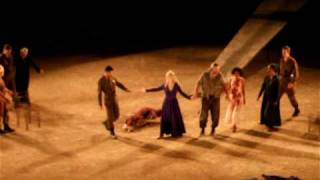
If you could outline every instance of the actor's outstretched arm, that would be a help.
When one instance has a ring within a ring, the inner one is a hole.
[[[203,83],[204,76],[204,72],[200,77],[195,87],[194,92],[192,98],[200,97],[199,96],[199,90]]]
[[[39,73],[41,73],[41,69],[42,70],[39,65],[35,63],[33,59],[30,57],[29,58],[29,62],[32,67]]]
[[[162,84],[161,86],[154,88],[150,88],[145,90],[145,92],[155,92],[160,91],[164,89],[164,85]]]
[[[102,80],[100,79],[98,83],[98,102],[100,107],[102,107]]]
[[[127,92],[132,92],[130,90],[121,83],[119,81],[115,80],[116,84],[116,86],[123,90]]]
[[[261,86],[261,88],[259,92],[257,100],[259,100],[259,99],[264,92],[265,91],[266,79],[268,77],[266,77],[263,82]]]
[[[195,98],[199,96],[199,90],[200,86],[197,82],[195,89],[194,90],[193,98]]]
[[[294,58],[294,62],[295,76],[295,80],[298,80],[300,76],[299,69],[299,67],[297,62]]]
[[[187,95],[181,88],[178,84],[178,91],[181,95],[187,99],[189,99],[190,100],[192,96],[191,95]]]

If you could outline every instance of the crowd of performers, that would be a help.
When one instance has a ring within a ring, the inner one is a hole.
[[[144,107],[126,118],[125,124],[123,128],[128,131],[132,131],[135,127],[139,127],[145,125],[147,119],[154,119],[160,116],[160,127],[159,140],[168,134],[174,137],[180,137],[186,132],[182,115],[176,95],[178,93],[188,100],[201,99],[201,107],[199,121],[200,130],[200,135],[204,135],[207,124],[209,112],[210,112],[212,121],[210,134],[214,136],[216,127],[219,125],[220,113],[220,98],[224,93],[228,102],[228,106],[226,111],[225,120],[231,124],[231,128],[233,132],[237,131],[239,120],[239,111],[242,106],[246,104],[245,81],[242,68],[236,67],[231,71],[231,78],[226,81],[221,72],[219,64],[213,62],[207,71],[203,73],[197,83],[194,91],[192,95],[184,92],[178,79],[174,72],[170,70],[165,74],[165,81],[159,87],[143,89],[142,92],[147,93],[163,91],[165,96],[161,109],[155,109],[148,107]],[[29,50],[25,47],[21,48],[16,58],[13,54],[13,48],[9,44],[5,44],[0,55],[0,120],[0,134],[10,133],[15,131],[9,126],[9,110],[14,108],[18,102],[30,103],[29,93],[28,92],[30,76],[29,66],[33,67],[39,74],[44,72],[33,60],[29,54]],[[274,131],[276,126],[281,126],[280,107],[280,100],[285,92],[288,96],[291,104],[294,108],[293,117],[298,116],[300,111],[295,95],[295,85],[296,81],[299,77],[299,71],[297,62],[290,54],[290,47],[284,46],[281,53],[280,66],[277,64],[271,64],[266,67],[266,76],[263,81],[257,100],[263,95],[260,117],[260,123],[265,125],[269,131]],[[103,75],[98,82],[98,99],[101,110],[105,106],[107,114],[107,119],[103,123],[110,132],[113,138],[117,137],[115,133],[114,122],[119,118],[120,114],[119,107],[116,95],[116,87],[130,93],[130,90],[117,80],[112,73],[113,69],[111,66],[107,66]]]
[[[123,128],[127,131],[131,131],[136,127],[142,126],[146,123],[146,119],[154,119],[160,116],[160,131],[158,139],[162,139],[165,135],[170,135],[173,137],[181,137],[186,131],[184,124],[183,118],[176,95],[178,93],[188,100],[201,99],[201,107],[199,120],[200,132],[200,136],[204,136],[210,111],[212,123],[210,135],[214,135],[216,127],[219,125],[220,113],[220,98],[224,93],[228,101],[228,105],[225,117],[225,120],[230,123],[232,132],[236,132],[238,127],[239,119],[239,111],[242,106],[246,104],[245,81],[242,68],[236,67],[231,71],[231,77],[227,82],[220,71],[220,66],[216,63],[212,63],[207,71],[203,73],[197,83],[193,94],[190,95],[182,90],[180,82],[174,72],[170,70],[165,74],[165,81],[158,87],[143,89],[142,92],[147,93],[164,91],[164,99],[161,109],[154,109],[147,107],[142,108],[133,114],[127,117]],[[289,46],[284,46],[281,51],[280,67],[278,64],[269,64],[266,69],[266,75],[263,81],[257,100],[263,95],[260,118],[260,123],[266,126],[269,131],[275,131],[277,126],[281,126],[280,107],[280,99],[285,92],[288,95],[290,102],[294,108],[293,117],[298,116],[300,111],[295,95],[295,85],[296,81],[299,77],[298,65],[296,61],[290,54],[291,50]],[[113,69],[111,65],[105,68],[104,75],[99,79],[98,86],[98,100],[101,110],[105,106],[107,114],[107,118],[103,123],[106,128],[115,140],[117,137],[115,131],[114,122],[118,119],[120,114],[119,107],[116,95],[116,87],[117,87],[127,92],[131,91],[116,79],[112,73]],[[104,95],[104,102],[102,97]]]
[[[0,117],[0,134],[10,133],[15,131],[9,125],[9,116],[8,112],[13,109],[14,109],[17,104],[21,102],[25,103],[30,104],[30,100],[28,91],[29,85],[30,75],[29,66],[33,67],[39,74],[44,72],[33,60],[29,54],[29,49],[25,47],[22,47],[19,52],[17,58],[13,54],[13,49],[11,45],[5,44],[0,55]]]

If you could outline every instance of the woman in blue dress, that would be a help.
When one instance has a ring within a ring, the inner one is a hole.
[[[153,92],[164,91],[165,95],[164,101],[162,107],[160,130],[160,135],[158,139],[159,139],[163,138],[164,134],[171,134],[172,137],[180,137],[186,132],[183,120],[178,101],[176,97],[177,92],[179,92],[185,98],[190,100],[191,96],[182,91],[181,86],[180,88],[179,82],[174,72],[170,70],[166,74],[165,79],[165,83],[160,86],[155,88],[145,89],[144,88],[144,92]]]

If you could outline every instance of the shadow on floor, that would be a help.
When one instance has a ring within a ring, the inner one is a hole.
[[[209,165],[212,163],[208,161],[200,160],[196,159],[195,155],[193,152],[186,150],[171,150],[166,148],[162,146],[151,143],[147,143],[139,140],[133,139],[126,137],[119,137],[118,140],[119,141],[130,146],[132,146],[137,147],[136,151],[135,151],[131,153],[127,154],[119,160],[117,160],[113,162],[108,162],[109,166],[95,173],[93,176],[102,175],[100,174],[106,173],[113,170],[136,162],[143,159],[140,158],[135,155],[138,152],[149,153],[168,158],[179,160],[196,162],[201,163],[205,163]],[[158,161],[157,164],[156,168],[157,169],[153,168],[153,171],[158,170],[160,169],[158,168],[164,167],[170,164],[172,164],[175,162],[169,161],[167,162],[161,162],[164,164],[160,165]],[[155,164],[154,160],[150,160],[150,165]],[[152,173],[152,168],[149,168],[149,169],[148,173]]]
[[[15,132],[4,136],[2,137],[5,139],[11,141],[36,150],[42,153],[48,154],[49,155],[54,154],[58,152],[58,150],[56,147],[49,143],[44,141],[40,141],[29,137],[27,136],[20,135],[19,133]]]
[[[305,159],[305,158],[313,160],[319,160],[319,154],[312,153],[304,151],[295,150],[281,147],[259,143],[242,139],[235,137],[229,137],[228,139],[216,137],[217,140],[220,141],[242,147],[259,150],[261,151],[275,155],[290,157],[295,158],[300,158]]]
[[[249,159],[250,159],[264,163],[266,163],[266,161],[255,156],[250,156],[252,155],[248,154],[248,151],[240,151],[236,149],[236,150],[224,146],[220,143],[216,141],[209,141],[204,139],[198,138],[188,137],[184,137],[179,139],[168,138],[167,140],[170,140],[175,142],[184,143],[188,146],[189,145],[196,147],[203,148],[208,150],[212,150],[220,152],[220,153],[229,155],[236,158]],[[230,136],[216,134],[215,137],[211,137],[214,139],[219,138],[217,139],[228,141],[226,140],[230,138]]]
[[[97,146],[106,142],[108,142],[105,140],[113,140],[110,138],[106,138],[104,134],[99,134],[101,135],[91,137],[90,142],[90,144],[86,146],[80,147],[76,149],[68,151],[60,151],[56,149],[55,150],[55,151],[50,152],[51,155],[47,158],[37,161],[35,161],[31,163],[26,166],[21,168],[16,171],[18,173],[27,173],[37,168],[61,161],[66,160],[73,157],[78,153],[86,151],[96,147]]]
[[[271,133],[263,132],[251,129],[244,132],[244,134],[256,137],[263,138],[270,138],[274,140],[277,140],[287,142],[299,144],[304,145],[315,147],[317,147],[320,145],[311,142],[303,141],[303,139],[299,140],[290,139],[282,136],[277,135],[276,133],[282,131],[282,129],[280,129],[275,133]]]

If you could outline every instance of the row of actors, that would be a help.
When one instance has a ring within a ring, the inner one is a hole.
[[[196,85],[193,95],[189,95],[183,91],[177,77],[173,71],[168,71],[165,76],[165,82],[158,87],[147,89],[143,89],[143,92],[154,92],[163,91],[165,96],[161,111],[159,111],[161,117],[160,122],[160,134],[159,139],[163,138],[165,134],[174,137],[180,137],[186,132],[182,116],[176,94],[179,93],[185,98],[190,100],[201,97],[200,127],[201,129],[200,136],[204,135],[207,124],[209,110],[211,114],[212,126],[210,135],[214,135],[216,127],[219,125],[220,105],[220,96],[225,93],[229,103],[226,115],[226,120],[232,123],[232,131],[237,132],[238,116],[238,110],[246,103],[245,86],[245,81],[242,70],[237,67],[232,70],[232,76],[228,82],[225,81],[220,71],[220,66],[214,62],[208,70],[202,74]],[[293,117],[298,116],[300,112],[295,95],[295,83],[299,76],[298,65],[296,61],[290,54],[290,49],[287,45],[282,48],[282,56],[280,62],[280,68],[275,64],[271,64],[267,66],[267,75],[262,84],[257,100],[263,95],[261,111],[261,118],[260,123],[265,125],[271,131],[275,130],[274,126],[280,126],[281,124],[279,101],[283,94],[287,94],[294,109]],[[112,75],[113,68],[110,66],[106,66],[104,75],[99,79],[98,86],[98,101],[102,110],[103,106],[102,95],[104,95],[104,103],[107,114],[107,118],[104,122],[106,129],[110,131],[111,136],[116,139],[116,136],[113,123],[120,117],[119,108],[116,96],[116,87],[117,87],[127,92],[131,92]]]
[[[24,47],[20,49],[19,53],[19,57],[15,58],[14,59],[12,46],[8,44],[5,44],[2,51],[2,54],[0,54],[0,110],[0,116],[2,121],[0,127],[3,127],[2,129],[0,128],[0,134],[9,133],[14,131],[9,125],[9,120],[8,111],[14,107],[14,102],[21,102],[30,104],[30,102],[28,90],[29,86],[30,75],[29,66],[33,67],[39,74],[44,72],[33,60],[29,54],[28,48]]]

